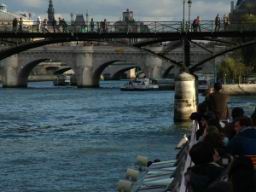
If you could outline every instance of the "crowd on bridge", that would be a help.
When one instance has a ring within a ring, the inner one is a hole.
[[[192,113],[190,118],[198,122],[199,127],[196,133],[196,142],[189,151],[189,154],[194,165],[189,168],[187,172],[187,186],[189,191],[194,192],[255,192],[256,190],[256,141],[256,109],[250,116],[246,116],[242,107],[236,107],[232,109],[230,118],[230,111],[227,104],[228,96],[221,91],[222,87],[221,83],[215,83],[214,87],[214,91],[207,94],[204,101],[198,105],[198,112]]]
[[[73,31],[78,32],[98,32],[102,33],[109,32],[109,27],[111,27],[109,23],[105,18],[103,21],[97,22],[94,21],[92,17],[90,21],[84,21],[76,22],[78,21],[73,21],[69,24],[66,22],[64,18],[60,17],[59,16],[58,20],[49,21],[46,19],[41,19],[39,15],[36,20],[37,21],[33,21],[33,25],[30,30],[40,32],[69,32]],[[214,30],[215,32],[222,31],[226,31],[227,30],[230,23],[229,17],[225,14],[221,19],[218,13],[212,24],[213,28],[209,23],[205,24],[205,23],[201,24],[200,16],[197,16],[188,26],[189,31],[197,32],[201,32],[202,28],[209,27],[211,27],[207,30]],[[14,18],[12,22],[12,31],[15,32],[20,32],[25,31],[26,22],[25,24],[22,17],[19,18]],[[207,29],[203,29],[204,31]]]
[[[228,16],[229,15],[224,14],[223,18],[221,19],[218,13],[217,16],[215,18],[214,23],[214,27],[215,25],[214,30],[215,32],[219,32],[221,30],[221,26],[223,26],[223,30],[226,31],[228,28],[229,23],[230,25],[230,20]],[[200,18],[198,15],[193,21],[190,27],[191,28],[193,32],[201,32],[201,23]]]
[[[109,25],[106,19],[102,20],[104,21],[96,22],[94,21],[92,17],[88,23],[84,21],[82,21],[78,22],[74,21],[69,24],[66,22],[64,18],[59,17],[57,22],[57,20],[53,19],[55,20],[49,22],[46,18],[42,20],[40,16],[39,16],[36,21],[35,20],[31,30],[33,31],[46,33],[47,32],[69,32],[73,31],[78,32],[108,32],[108,25]],[[15,32],[22,32],[26,30],[25,28],[26,24],[24,22],[22,17],[18,18],[14,18],[12,22],[12,31]]]

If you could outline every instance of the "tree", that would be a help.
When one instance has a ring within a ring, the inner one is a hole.
[[[247,69],[246,65],[242,63],[233,57],[227,57],[219,66],[218,71],[218,75],[223,82],[241,83],[242,77],[246,75]]]
[[[253,45],[241,49],[240,53],[238,52],[236,52],[240,54],[241,54],[243,63],[247,66],[254,72],[256,72],[256,46],[254,45]],[[250,30],[255,31],[256,29],[256,15],[251,15],[253,14],[249,13],[241,16],[241,22],[245,25],[242,27],[246,30]],[[255,40],[255,38],[243,38],[241,43],[250,41]]]

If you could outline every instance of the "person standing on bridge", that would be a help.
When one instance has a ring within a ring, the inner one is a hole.
[[[40,16],[38,16],[37,21],[37,32],[40,32],[41,30],[41,20]]]
[[[104,19],[103,24],[103,32],[106,33],[107,31],[107,21],[108,20]]]
[[[219,15],[218,13],[215,19],[215,32],[219,32],[220,30],[221,21]]]
[[[48,32],[48,23],[47,19],[44,19],[42,25],[42,31],[43,33]]]
[[[193,30],[195,32],[201,32],[200,22],[200,18],[198,15],[196,19],[195,18],[192,24]]]
[[[225,14],[224,13],[223,21],[224,27],[224,31],[226,31],[228,27],[229,23],[229,17]]]
[[[18,23],[18,19],[16,18],[14,18],[12,23],[13,31],[13,32],[17,32]]]
[[[90,31],[93,32],[94,32],[94,23],[93,18],[91,18],[90,25]]]
[[[23,19],[24,18],[20,17],[19,24],[19,31],[22,32],[23,30]]]

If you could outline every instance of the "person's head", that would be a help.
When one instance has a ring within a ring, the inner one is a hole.
[[[232,114],[231,115],[233,119],[234,120],[238,119],[244,116],[244,110],[240,107],[236,107],[232,109]]]
[[[214,85],[214,90],[217,91],[221,90],[222,88],[222,84],[220,82],[216,82]]]
[[[215,160],[216,159],[215,154],[216,156],[216,151],[212,146],[207,143],[203,142],[196,143],[198,144],[193,145],[189,152],[191,159],[194,163],[196,165],[206,164],[211,162]]]
[[[191,121],[192,120],[196,120],[194,121],[200,122],[201,121],[203,117],[202,116],[199,112],[193,112],[190,116]]]
[[[251,118],[245,116],[243,117],[242,117],[234,122],[234,130],[237,132],[235,133],[239,133],[241,129],[252,126],[253,125],[252,122]]]
[[[216,132],[212,132],[208,133],[205,137],[203,141],[206,143],[208,143],[208,144],[213,146],[213,148],[217,149],[219,152],[219,149],[223,149],[225,145],[224,144],[224,135],[220,133]]]

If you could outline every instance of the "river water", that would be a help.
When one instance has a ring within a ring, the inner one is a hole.
[[[108,192],[115,191],[118,180],[124,178],[126,169],[134,164],[137,155],[143,155],[152,160],[157,158],[163,160],[174,159],[176,154],[175,146],[185,131],[177,125],[173,125],[173,107],[174,91],[122,92],[118,88],[122,82],[101,82],[101,89],[79,89],[72,87],[61,88],[52,86],[52,82],[30,83],[28,89],[0,89],[0,191],[7,192],[53,192],[57,191],[66,192]],[[248,114],[254,110],[255,97],[233,97],[229,104],[233,106],[243,106]]]

